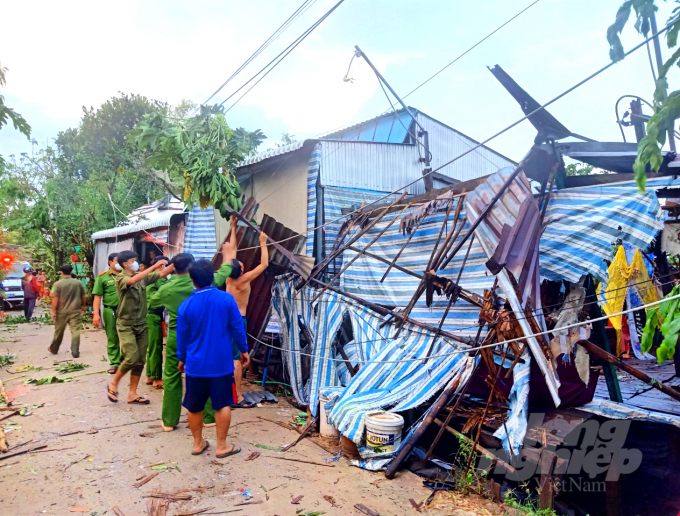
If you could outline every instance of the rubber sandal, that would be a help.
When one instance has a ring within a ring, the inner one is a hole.
[[[108,374],[115,374],[117,372],[118,368],[116,366],[109,368],[107,371]]]
[[[57,353],[53,352],[52,353],[51,346],[48,346],[47,350],[50,354],[55,355],[57,355]]]
[[[244,399],[239,403],[230,405],[232,409],[236,409],[241,408],[248,409],[256,407],[256,404],[251,403]]]
[[[117,398],[119,394],[120,393],[116,391],[112,391],[107,385],[107,396],[110,402],[117,403],[119,399],[115,399],[111,397],[114,396]]]
[[[126,402],[129,404],[135,404],[146,405],[150,404],[150,400],[144,397],[140,396],[138,396],[138,397],[131,401]]]
[[[224,454],[216,454],[216,458],[221,459],[223,459],[241,452],[241,447],[236,448],[236,446],[232,444],[232,449],[231,451]]]
[[[195,456],[197,456],[203,454],[209,447],[209,443],[206,439],[204,448],[199,452],[195,452],[192,450],[191,454]]]

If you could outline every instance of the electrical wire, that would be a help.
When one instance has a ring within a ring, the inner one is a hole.
[[[247,58],[245,62],[241,64],[237,70],[233,72],[231,76],[201,105],[205,105],[216,95],[232,80],[244,69],[252,62],[288,28],[312,5],[317,1],[315,0],[305,0],[287,20],[280,26],[276,30],[251,56]],[[199,109],[197,108],[194,113]]]
[[[645,309],[670,301],[680,298],[680,294],[657,301],[643,305],[639,307],[625,310],[589,320],[574,323],[554,328],[548,331],[539,332],[499,342],[473,347],[461,347],[461,349],[448,353],[428,356],[428,359],[443,358],[456,355],[523,341],[528,339],[551,334],[555,332],[588,325],[596,322],[603,321],[615,316],[624,315],[638,310]],[[292,354],[314,357],[320,360],[340,362],[344,362],[344,359],[336,359],[320,357],[316,355],[307,353],[280,348],[264,342],[248,333],[249,337],[261,344],[268,347]],[[403,363],[426,360],[425,357],[407,359],[378,361],[376,360],[363,361],[359,360],[354,363],[358,364],[390,364]]]
[[[416,183],[422,180],[422,177],[433,174],[464,157],[479,148],[485,145],[499,136],[512,129],[535,114],[551,105],[610,68],[616,64],[615,62],[610,62],[574,85],[551,99],[531,112],[492,135],[482,142],[477,144],[454,158],[424,174],[423,176],[412,181],[357,209],[353,210],[334,219],[312,228],[306,231],[303,235],[307,235],[316,230],[351,216],[359,211],[364,211],[369,207],[378,203],[402,191]],[[651,40],[670,29],[671,25],[668,24],[641,43],[637,45],[624,54],[624,58],[628,56],[639,49]],[[298,238],[298,234],[275,242],[279,243]],[[242,250],[256,249],[256,247],[250,247]]]
[[[250,91],[301,43],[310,34],[344,2],[344,0],[340,0],[320,18],[315,22],[292,43],[287,47],[245,83],[220,103],[220,105],[223,105],[267,69],[263,76],[258,79],[254,84],[225,111],[225,113],[229,111]]]

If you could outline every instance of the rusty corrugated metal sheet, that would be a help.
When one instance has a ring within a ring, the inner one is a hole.
[[[247,309],[248,333],[259,338],[267,324],[270,311],[271,299],[271,289],[275,276],[282,274],[288,270],[289,260],[279,251],[269,244],[269,266],[266,271],[251,283],[251,295]],[[300,252],[305,242],[304,236],[296,233],[265,213],[260,226],[261,230],[273,240],[279,242],[281,246],[292,253]],[[239,227],[239,249],[246,249],[237,251],[237,259],[243,263],[245,272],[251,270],[259,264],[261,259],[261,253],[259,247],[259,234],[252,229]],[[257,205],[249,199],[244,206],[248,211],[241,210],[243,214],[252,218],[257,210]],[[218,252],[213,260],[214,265],[217,269],[222,263],[222,255]],[[249,338],[249,344],[252,349],[252,343]]]

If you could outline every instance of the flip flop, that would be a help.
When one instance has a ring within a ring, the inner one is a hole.
[[[47,351],[51,354],[55,355],[58,353],[52,352],[51,347],[52,346],[48,346]]]
[[[206,439],[204,448],[199,452],[195,452],[192,450],[191,454],[195,456],[203,454],[209,447],[209,443]]]
[[[248,409],[256,407],[256,404],[249,402],[245,399],[240,402],[235,404],[232,404],[230,408],[235,409],[241,408]]]
[[[138,397],[131,401],[126,402],[129,404],[135,404],[146,405],[150,404],[150,400],[144,397],[140,396],[138,396]]]
[[[107,396],[110,402],[117,403],[119,399],[115,399],[111,396],[115,396],[117,398],[119,394],[117,391],[112,391],[107,385]]]
[[[107,370],[108,375],[109,374],[115,374],[117,372],[118,368],[115,366],[112,367]]]
[[[241,452],[241,447],[236,448],[236,446],[232,444],[232,450],[229,452],[222,454],[216,454],[216,458],[221,459],[223,459]]]

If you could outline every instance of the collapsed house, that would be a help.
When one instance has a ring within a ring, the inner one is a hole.
[[[656,480],[666,488],[654,503],[677,514],[679,494],[671,479],[677,472],[680,395],[673,387],[674,377],[660,380],[649,374],[653,358],[639,350],[640,313],[672,288],[664,252],[672,238],[662,238],[667,218],[658,198],[680,198],[680,181],[673,176],[676,154],[667,151],[660,174],[649,174],[646,192],[640,192],[632,177],[635,144],[607,144],[572,134],[544,110],[542,118],[529,118],[539,131],[535,144],[516,167],[501,167],[492,175],[414,194],[410,191],[355,198],[353,204],[321,219],[317,205],[308,209],[307,250],[317,262],[310,274],[284,274],[274,282],[272,304],[281,326],[281,345],[286,374],[297,402],[317,417],[325,417],[361,454],[355,465],[373,470],[386,469],[389,479],[411,454],[433,459],[444,434],[464,439],[489,462],[491,469],[521,481],[520,465],[534,463],[533,477],[540,482],[539,507],[552,507],[560,478],[584,472],[562,452],[586,424],[614,420],[639,421],[660,436],[663,444],[636,441],[646,452],[664,446],[663,461],[647,458]],[[386,443],[368,442],[365,422],[376,413],[398,413],[404,417],[404,432],[396,430]],[[643,506],[650,499],[632,491],[610,489],[605,503],[610,514],[621,514],[620,505]],[[565,177],[563,158],[567,155],[614,173],[582,177]],[[625,335],[639,363],[634,367],[615,356]],[[643,382],[627,392],[620,386],[620,378]],[[533,110],[526,94],[514,93],[527,113]],[[584,143],[556,142],[568,136],[584,139]],[[623,485],[640,483],[640,476],[629,475]],[[674,376],[671,365],[665,371]]]

